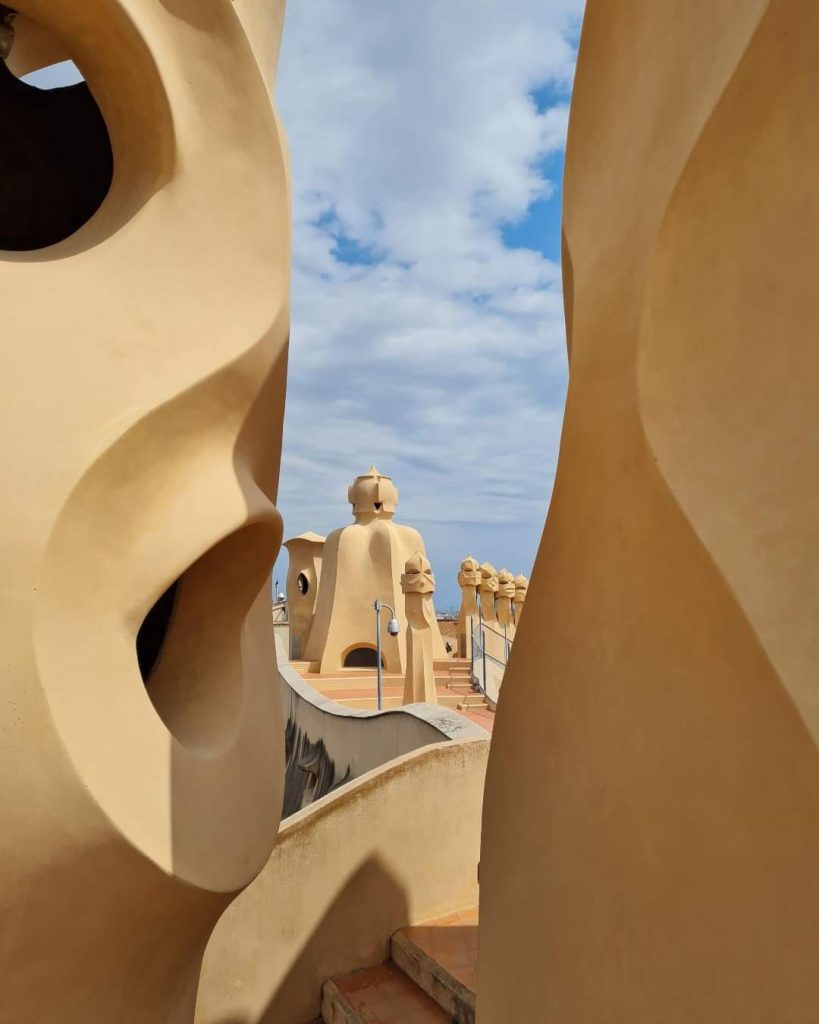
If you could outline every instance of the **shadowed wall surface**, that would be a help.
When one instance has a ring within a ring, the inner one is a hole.
[[[389,956],[389,936],[405,925],[474,905],[477,900],[477,865],[480,836],[480,808],[489,742],[488,738],[449,742],[419,749],[373,771],[287,819],[269,861],[257,880],[233,903],[214,930],[204,960],[196,1012],[196,1024],[301,1024],[318,1016],[323,982],[335,974],[383,962]]]
[[[811,99],[819,87],[819,8],[807,0],[692,0],[674,5],[621,0],[588,0],[571,115],[564,201],[564,280],[570,351],[570,385],[555,493],[498,711],[486,790],[483,837],[478,1021],[487,1024],[532,1019],[551,1022],[808,1023],[819,1004],[819,795],[817,658],[819,603],[819,421],[815,235],[819,229],[819,132]]]
[[[320,798],[336,788],[419,748],[439,743],[444,739],[459,741],[471,738],[485,738],[485,731],[455,711],[432,704],[418,703],[381,712],[348,708],[315,690],[289,665],[282,641],[277,637],[278,674],[286,725],[286,765],[283,813],[286,818],[314,799]]]

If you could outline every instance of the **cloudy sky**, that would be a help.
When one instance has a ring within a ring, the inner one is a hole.
[[[400,492],[398,516],[422,531],[438,582],[437,608],[458,605],[457,564],[468,554],[528,575],[540,537],[554,476],[567,374],[559,266],[560,192],[568,103],[584,0],[289,0],[278,83],[278,104],[288,133],[292,159],[294,248],[292,341],[280,497],[287,537],[309,530],[325,534],[350,521],[346,486],[373,463],[395,480]],[[79,76],[66,66],[37,73],[38,85],[64,84]],[[284,553],[274,573],[283,585],[287,567]]]
[[[317,0],[290,0],[278,83],[278,102],[290,140],[293,178],[294,256],[292,343],[280,499],[287,534],[329,531],[350,521],[346,485],[374,462],[401,490],[397,518],[421,529],[438,581],[437,607],[457,604],[457,563],[468,554],[527,574],[531,569],[552,488],[566,382],[566,362],[559,265],[560,187],[568,105],[583,0]],[[283,583],[287,559],[280,559],[276,572]]]

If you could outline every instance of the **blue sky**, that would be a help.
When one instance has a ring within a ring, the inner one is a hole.
[[[288,537],[310,529],[324,534],[351,521],[346,485],[373,463],[395,480],[401,494],[396,519],[420,528],[437,578],[437,608],[457,606],[457,565],[467,554],[528,575],[535,557],[554,479],[567,375],[559,262],[561,185],[567,115],[583,0],[481,0],[472,4],[417,0],[412,5],[370,0],[291,0],[288,8],[276,98],[290,141],[293,191],[293,314],[288,395],[279,503]],[[76,72],[64,66],[37,73],[36,84],[47,87],[76,80]],[[287,553],[281,555],[274,574],[284,583]]]
[[[70,60],[42,69],[25,76],[23,80],[44,89],[64,86],[74,84],[82,80],[82,76],[74,64]]]
[[[278,105],[290,139],[294,206],[293,328],[280,497],[288,537],[309,529],[324,534],[351,521],[345,487],[372,463],[395,480],[401,495],[396,519],[420,528],[438,581],[437,607],[457,605],[456,567],[467,554],[519,572],[530,573],[552,489],[567,377],[559,263],[561,183],[569,99],[583,0],[487,0],[466,4],[419,0],[408,6],[378,0],[301,0],[288,8],[277,90]],[[282,584],[287,573],[285,555],[276,566]]]

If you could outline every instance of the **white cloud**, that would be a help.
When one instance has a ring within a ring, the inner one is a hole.
[[[501,229],[555,189],[541,170],[543,159],[563,148],[576,33],[583,0],[416,0],[411,4],[374,0],[290,0],[276,94],[291,145],[294,213],[294,309],[288,404],[280,500],[288,534],[310,529],[327,531],[350,520],[345,486],[373,461],[394,478],[402,494],[398,517],[422,527],[439,580],[439,606],[454,602],[456,564],[467,553],[528,572],[544,518],[556,459],[566,373],[559,267],[536,251],[505,248]],[[531,94],[551,85],[554,103],[540,111]],[[345,263],[340,255],[364,252],[372,262]]]

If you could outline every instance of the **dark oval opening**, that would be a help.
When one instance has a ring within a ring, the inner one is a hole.
[[[297,588],[300,594],[305,595],[309,592],[309,581],[304,573],[300,573],[297,578]]]
[[[218,542],[191,564],[161,595],[146,614],[135,638],[138,667],[149,699],[168,730],[183,745],[197,749],[217,750],[230,741],[241,713],[244,678],[242,635],[246,618],[263,588],[279,538],[277,525],[263,522],[248,524]]]
[[[368,647],[357,647],[348,652],[344,660],[344,667],[376,668],[378,664],[376,652],[374,648]],[[384,663],[382,655],[382,668]]]
[[[60,87],[40,88],[32,81],[47,81],[46,71],[38,72],[22,80],[15,76],[4,60],[0,58],[0,249],[11,251],[29,251],[47,247],[67,238],[90,220],[108,194],[113,178],[113,154],[108,131],[102,114],[88,86],[84,81]],[[13,31],[14,13],[6,9],[5,22],[0,5],[0,22]]]
[[[161,596],[147,614],[138,632],[136,644],[139,669],[143,680],[147,684],[160,655],[169,630],[176,602],[179,584],[177,579]]]

